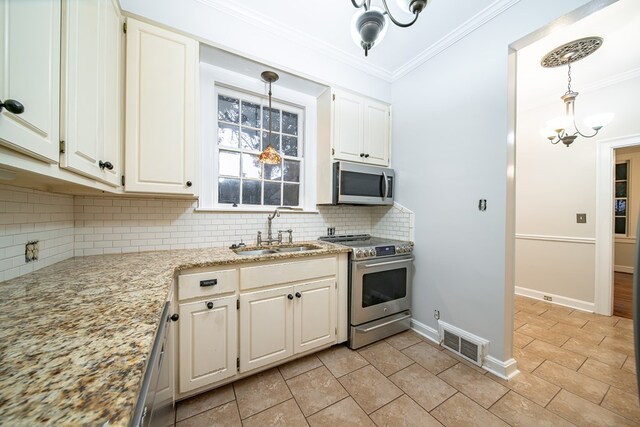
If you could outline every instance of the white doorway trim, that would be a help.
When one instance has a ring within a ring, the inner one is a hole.
[[[636,145],[640,145],[640,133],[626,136],[602,140],[597,142],[596,179],[596,219],[595,264],[595,313],[609,316],[612,314],[613,300],[613,212],[612,204],[613,196],[615,149]]]

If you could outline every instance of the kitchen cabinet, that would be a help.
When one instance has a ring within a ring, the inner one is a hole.
[[[236,306],[237,296],[232,296],[202,300],[179,304],[179,384],[180,392],[184,393],[231,377],[236,374],[237,342],[237,314]]]
[[[198,42],[192,39],[133,19],[128,19],[126,39],[126,68],[125,165],[124,184],[126,192],[168,193],[172,194],[193,195],[195,187],[196,98],[199,49]]]
[[[121,163],[123,95],[124,34],[118,5],[112,0],[68,0],[63,5],[63,86],[61,107],[62,113],[61,139],[65,142],[60,155],[60,166],[115,186],[121,185]]]
[[[332,94],[333,100],[333,139],[334,159],[384,166],[389,166],[390,105],[344,91],[334,90]]]
[[[0,114],[0,143],[48,163],[57,163],[59,155],[59,120],[61,5],[59,1],[39,0],[35,1],[13,0],[0,0],[0,20],[3,24],[0,30],[0,71],[0,100],[13,99],[23,104],[25,110],[20,114],[13,114],[4,109]]]
[[[336,317],[335,278],[262,291],[252,292],[240,295],[240,372],[250,371],[317,347],[336,342]]]

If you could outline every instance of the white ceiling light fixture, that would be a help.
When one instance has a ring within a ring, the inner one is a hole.
[[[575,100],[579,93],[571,90],[571,64],[592,54],[602,45],[603,39],[599,37],[588,37],[572,41],[556,48],[544,56],[541,61],[541,66],[547,68],[568,65],[568,83],[567,92],[561,98],[565,105],[565,115],[553,119],[547,122],[547,127],[541,130],[541,134],[547,138],[554,145],[561,142],[567,147],[580,135],[585,138],[591,138],[597,135],[599,131],[613,119],[613,113],[600,114],[588,117],[584,119],[585,124],[595,132],[589,135],[583,133],[578,129],[575,119]],[[574,132],[567,130],[573,125]]]
[[[351,32],[354,42],[359,46],[363,48],[366,56],[373,47],[381,42],[385,35],[387,30],[389,20],[399,27],[405,28],[414,24],[417,20],[420,13],[424,10],[431,0],[396,0],[399,6],[404,10],[414,15],[413,19],[407,23],[403,23],[395,19],[388,8],[386,0],[382,0],[383,10],[376,7],[370,7],[371,0],[364,0],[360,3],[356,0],[351,0],[354,7],[358,9],[351,20]]]

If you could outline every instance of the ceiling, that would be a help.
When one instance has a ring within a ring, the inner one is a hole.
[[[220,0],[199,0],[205,3],[215,4],[219,8],[227,8],[260,26],[295,37],[304,44],[348,61],[357,66],[389,81],[399,77],[411,69],[416,60],[434,55],[513,4],[518,0],[477,0],[471,1],[433,0],[421,14],[417,22],[409,28],[400,28],[391,23],[383,42],[372,49],[366,59],[362,49],[353,42],[350,30],[351,19],[356,10],[350,0],[295,1],[287,0],[244,0],[240,3]],[[412,15],[402,11],[395,0],[386,0],[397,20],[409,21]],[[382,8],[382,0],[371,0],[371,5]]]
[[[518,109],[525,110],[545,105],[552,99],[558,101],[558,106],[562,105],[559,97],[567,91],[567,67],[541,68],[540,61],[546,53],[563,44],[576,39],[589,36],[598,36],[604,39],[603,44],[596,52],[572,65],[572,89],[579,93],[625,79],[640,76],[640,50],[637,45],[640,38],[640,0],[620,0],[619,1],[571,25],[555,31],[548,36],[518,51],[517,61]]]

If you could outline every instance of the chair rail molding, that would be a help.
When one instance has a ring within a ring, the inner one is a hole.
[[[589,244],[595,244],[596,240],[595,238],[582,237],[564,236],[542,235],[527,234],[523,234],[517,233],[515,236],[517,240],[533,240],[540,241],[561,242],[566,243]]]

